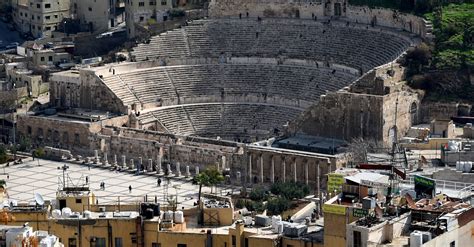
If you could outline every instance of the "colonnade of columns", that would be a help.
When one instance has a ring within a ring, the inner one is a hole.
[[[315,183],[319,194],[320,189],[321,163],[318,159],[289,157],[282,155],[265,155],[262,153],[250,153],[248,156],[247,181],[254,183],[263,183],[267,182],[274,183],[277,181],[277,172],[281,175],[280,182],[303,182],[309,185],[310,181]],[[268,156],[270,160],[268,167],[265,162]],[[310,173],[315,174],[315,177],[310,177]],[[280,159],[280,163],[277,166],[277,160]],[[292,174],[286,174],[289,170]],[[310,170],[314,168],[314,172]]]

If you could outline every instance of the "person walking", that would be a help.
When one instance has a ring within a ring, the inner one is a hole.
[[[132,191],[132,187],[133,186],[129,185],[129,193],[133,192]]]

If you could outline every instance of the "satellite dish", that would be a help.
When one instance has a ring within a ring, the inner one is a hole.
[[[42,194],[36,193],[34,195],[35,201],[38,205],[43,206],[44,204],[44,200],[42,196],[40,195]]]

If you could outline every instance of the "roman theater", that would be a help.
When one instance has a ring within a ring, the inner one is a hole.
[[[193,173],[212,165],[224,170],[233,183],[268,183],[278,181],[295,181],[310,184],[318,193],[325,188],[325,174],[338,168],[345,161],[338,153],[354,138],[374,139],[388,145],[422,117],[418,110],[421,96],[403,87],[404,69],[398,62],[410,47],[415,46],[426,34],[425,22],[420,18],[390,10],[351,6],[344,0],[315,0],[299,1],[213,0],[209,5],[209,18],[191,21],[180,28],[141,40],[127,54],[129,61],[56,73],[50,77],[50,102],[56,108],[43,114],[19,116],[20,133],[30,136],[35,144],[69,151],[73,158],[82,159],[88,157],[90,162],[133,170],[143,166],[147,173],[172,173],[177,176]]]

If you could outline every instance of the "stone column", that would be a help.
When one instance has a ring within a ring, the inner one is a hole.
[[[199,173],[199,166],[195,166],[195,175],[198,175]]]
[[[241,173],[242,172],[238,171],[236,173],[236,179],[237,183],[241,184],[239,183],[243,182],[241,180]]]
[[[263,154],[260,154],[260,182],[263,183],[264,183],[264,163]]]
[[[320,162],[317,162],[316,165],[316,178],[317,188],[317,192],[318,198],[319,196],[322,201],[321,195],[320,186]]]
[[[146,170],[149,172],[152,172],[153,168],[153,160],[152,159],[148,159],[148,165]]]
[[[186,171],[185,176],[186,178],[191,176],[190,172],[190,168],[188,164],[186,167]]]
[[[127,166],[126,161],[126,156],[124,155],[122,155],[122,165],[121,163],[122,168],[125,168]]]
[[[137,170],[138,172],[142,170],[143,166],[143,161],[142,157],[139,157],[139,166]]]
[[[295,157],[293,164],[293,168],[294,182],[297,182],[297,172],[296,170],[297,166],[296,162],[296,158]]]
[[[163,173],[161,161],[160,155],[158,155],[157,163],[156,166],[157,166],[156,168],[157,174],[159,174]]]
[[[311,161],[307,160],[306,159],[305,168],[305,184],[308,185],[309,183],[309,162]]]
[[[252,183],[252,154],[249,154],[249,165],[248,169],[250,170],[248,170],[249,182]]]
[[[130,167],[129,168],[133,170],[135,168],[135,164],[133,159],[130,159]]]
[[[282,181],[285,182],[286,182],[286,161],[285,157],[282,157]]]
[[[169,175],[173,174],[172,173],[171,166],[168,162],[167,167],[168,176]]]
[[[221,158],[222,166],[222,170],[225,170],[226,166],[226,157],[223,155]]]
[[[98,150],[94,150],[94,159],[93,163],[96,164],[97,164],[99,159]]]
[[[103,166],[109,165],[108,164],[108,156],[107,152],[104,153],[103,162]]]
[[[176,176],[181,176],[180,166],[180,162],[177,162],[176,165]]]
[[[116,166],[118,165],[117,156],[118,155],[114,154],[114,157],[113,166],[117,167]]]
[[[271,158],[271,183],[274,183],[275,181],[275,156],[272,155]]]

